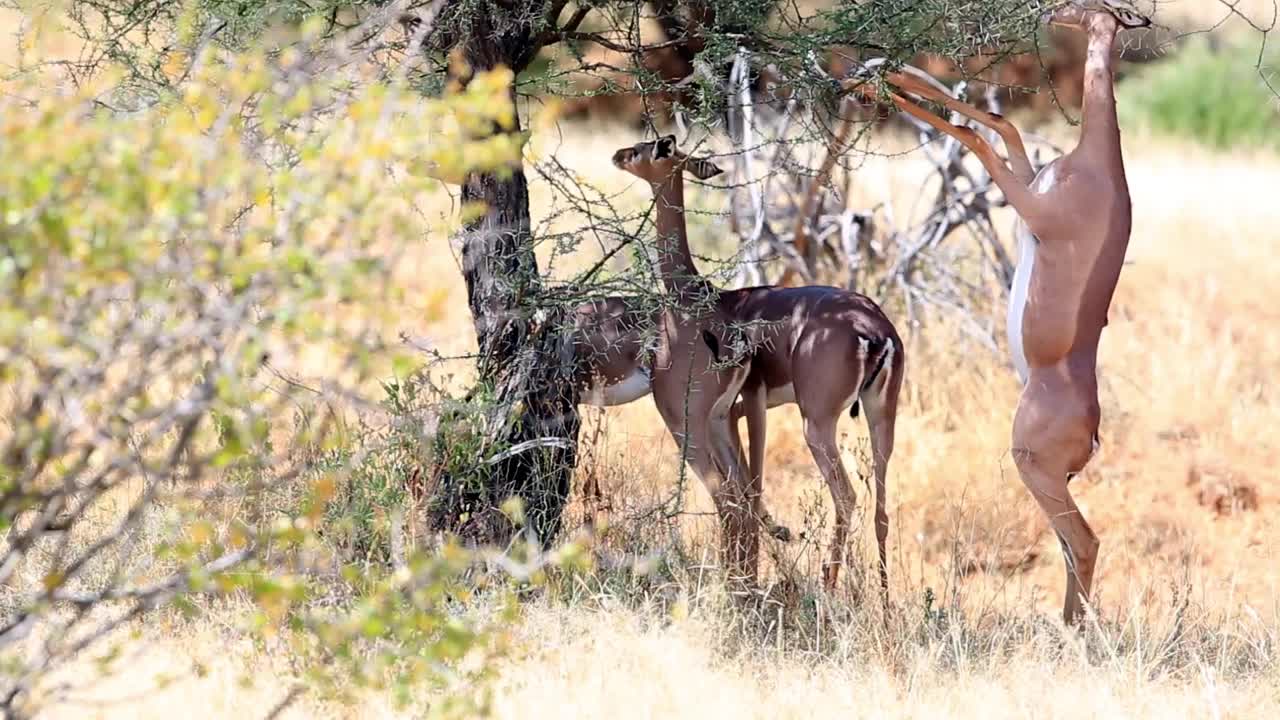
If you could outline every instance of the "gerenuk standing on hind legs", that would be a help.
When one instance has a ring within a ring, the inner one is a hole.
[[[1099,542],[1069,493],[1068,482],[1083,469],[1099,445],[1098,430],[1100,415],[1096,375],[1097,348],[1124,259],[1131,228],[1131,203],[1123,163],[1113,84],[1114,42],[1120,29],[1146,27],[1151,22],[1122,0],[1082,0],[1054,3],[1044,17],[1049,24],[1082,30],[1088,34],[1080,141],[1074,149],[1033,175],[1017,130],[1004,119],[947,97],[917,77],[891,71],[886,79],[898,89],[934,101],[996,131],[1007,147],[1008,165],[971,128],[954,126],[900,95],[890,93],[899,108],[959,140],[977,156],[1020,217],[1018,236],[1020,256],[1010,300],[1008,330],[1013,361],[1025,385],[1012,426],[1012,455],[1022,480],[1047,516],[1062,546],[1068,572],[1063,616],[1069,624],[1081,620],[1091,587]],[[863,80],[846,81],[848,88],[871,94]]]

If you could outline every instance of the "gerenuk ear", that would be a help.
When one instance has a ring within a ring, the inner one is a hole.
[[[706,180],[721,174],[723,170],[707,159],[689,157],[686,161],[685,166],[686,170],[701,180]]]
[[[674,156],[676,151],[676,139],[674,135],[667,135],[656,140],[654,145],[653,156],[655,160],[670,158]]]
[[[1109,8],[1110,12],[1123,27],[1130,29],[1135,29],[1148,27],[1153,23],[1150,19],[1129,8],[1118,5]]]

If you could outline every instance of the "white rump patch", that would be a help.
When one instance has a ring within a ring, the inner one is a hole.
[[[880,388],[878,393],[881,401],[885,401],[891,378],[893,372],[893,368],[895,345],[891,339],[885,338],[886,348],[884,354],[884,358],[881,362],[880,376],[877,378]]]

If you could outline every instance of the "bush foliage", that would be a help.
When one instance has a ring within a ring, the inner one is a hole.
[[[1215,50],[1206,42],[1190,42],[1169,60],[1146,69],[1123,82],[1119,90],[1121,107],[1130,120],[1162,133],[1188,138],[1215,149],[1267,147],[1280,150],[1280,100],[1265,79],[1271,77],[1273,85],[1280,67],[1280,58],[1273,52],[1264,57],[1259,69],[1257,49],[1241,46]]]
[[[457,548],[406,555],[396,564],[359,562],[333,538],[345,524],[368,528],[371,505],[398,498],[368,484],[401,482],[400,473],[346,458],[400,457],[373,444],[403,437],[349,439],[337,431],[347,414],[397,413],[397,406],[379,408],[377,376],[414,363],[384,339],[378,320],[395,304],[395,292],[383,281],[398,239],[421,225],[410,198],[436,182],[425,176],[506,167],[519,155],[519,138],[469,139],[468,128],[512,122],[508,71],[479,75],[464,92],[429,101],[390,84],[360,84],[358,59],[301,44],[269,54],[212,52],[174,58],[172,70],[187,77],[158,102],[130,114],[110,110],[114,77],[70,95],[30,86],[0,96],[0,403],[0,583],[0,703],[8,712],[29,713],[49,672],[118,641],[116,627],[170,603],[194,613],[199,596],[232,594],[257,607],[248,627],[271,636],[293,635],[307,651],[309,686],[335,688],[447,678],[463,655],[498,651],[502,617],[470,620],[451,603],[466,594],[458,579],[476,557]],[[447,697],[482,703],[483,661]],[[312,602],[332,593],[337,579],[348,597],[337,609]]]

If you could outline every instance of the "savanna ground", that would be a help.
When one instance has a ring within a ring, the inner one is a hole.
[[[1124,127],[1126,162],[1134,209],[1133,236],[1101,349],[1103,449],[1071,487],[1102,543],[1094,597],[1098,613],[1082,639],[1058,623],[1064,572],[1057,543],[1019,482],[1008,454],[1009,427],[1019,388],[1003,354],[979,348],[945,320],[923,326],[913,336],[889,484],[891,608],[883,613],[866,578],[873,552],[868,495],[859,484],[863,520],[853,546],[854,566],[835,595],[818,590],[818,544],[766,544],[768,600],[744,614],[707,571],[716,539],[709,498],[691,475],[681,483],[677,450],[648,399],[607,411],[588,410],[579,478],[595,472],[612,507],[610,522],[594,545],[599,561],[594,575],[554,577],[540,595],[523,606],[494,689],[494,711],[500,717],[729,717],[1148,716],[1267,717],[1280,710],[1280,607],[1275,569],[1280,527],[1274,520],[1280,429],[1280,338],[1273,257],[1280,248],[1280,154],[1255,148],[1215,151],[1151,132],[1136,121]],[[265,712],[299,682],[289,647],[247,640],[238,632],[242,607],[225,600],[192,619],[160,611],[138,625],[123,669],[74,693],[52,713],[64,717],[240,716]],[[452,356],[475,349],[456,253],[441,233],[412,243],[392,278],[410,299],[397,328]],[[808,454],[794,407],[771,411],[766,501],[776,519],[814,538],[829,513],[827,492]],[[639,208],[648,201],[647,189],[607,163],[612,150],[637,141],[634,131],[564,126],[535,136],[529,159],[552,153],[594,185]],[[891,196],[906,208],[927,167],[906,138],[885,133],[871,142],[880,153],[857,168],[852,205],[869,205]],[[365,691],[356,707],[303,695],[284,716],[395,717],[415,711],[395,708],[389,695]],[[721,220],[691,215],[694,251],[724,258],[734,250]],[[844,420],[845,464],[865,464],[863,424]],[[423,204],[427,217],[446,221],[455,208],[443,194]],[[1065,145],[1076,131],[1059,120],[1037,130]],[[704,188],[693,201],[710,212],[724,207],[718,191]],[[1140,74],[1121,87],[1120,104],[1133,96]],[[546,189],[534,185],[533,209],[546,206]],[[1004,210],[997,224],[1007,233],[1013,217]],[[465,379],[468,360],[447,367]]]

